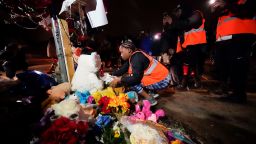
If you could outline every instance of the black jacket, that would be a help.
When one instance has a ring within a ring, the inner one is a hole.
[[[130,60],[132,70],[132,74],[131,76],[122,76],[126,73],[127,73],[130,65],[129,66],[129,61],[126,61],[122,67],[118,70],[112,73],[112,75],[117,76],[121,76],[123,77],[121,79],[121,85],[124,86],[133,86],[141,83],[142,77],[143,79],[144,69],[145,71],[148,67],[150,62],[148,58],[141,52],[137,52],[131,56],[131,62]]]
[[[176,52],[176,50],[178,37],[179,35],[182,44],[184,41],[184,32],[187,31],[191,30],[193,28],[198,28],[202,25],[203,19],[202,15],[197,11],[193,11],[189,16],[184,17],[184,16],[178,19],[173,19],[173,20],[172,24],[166,25],[164,27],[164,31],[166,31],[162,33],[161,44],[161,48],[163,53],[169,52],[168,51],[168,49],[171,48],[175,49]]]

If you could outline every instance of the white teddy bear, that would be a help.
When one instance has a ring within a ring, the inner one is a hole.
[[[92,93],[98,90],[102,90],[103,88],[103,81],[98,78],[96,74],[99,70],[101,66],[101,60],[99,55],[95,52],[94,52],[90,54],[92,55],[86,55],[84,54],[80,55],[79,59],[78,60],[78,66],[73,77],[72,82],[72,88],[71,86],[72,91],[79,91],[81,92],[86,90]]]

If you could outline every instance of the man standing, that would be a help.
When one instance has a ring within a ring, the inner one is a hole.
[[[256,27],[255,4],[255,0],[217,0],[211,4],[211,8],[213,15],[217,16],[218,20],[216,31],[216,68],[218,73],[218,77],[222,84],[223,93],[228,85],[228,82],[230,82],[232,93],[223,99],[231,102],[242,103],[246,102],[247,98],[246,91],[246,86],[249,67],[250,55],[251,50],[252,46],[256,39]]]

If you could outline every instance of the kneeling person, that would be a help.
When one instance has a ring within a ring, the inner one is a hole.
[[[167,68],[152,57],[141,51],[136,51],[136,48],[132,41],[128,40],[121,44],[119,48],[119,52],[121,53],[121,58],[126,61],[122,67],[118,70],[112,73],[112,75],[116,76],[112,82],[110,84],[113,88],[117,85],[119,85],[129,87],[140,95],[147,99],[151,102],[151,105],[156,105],[157,103],[153,96],[149,95],[143,88],[147,88],[146,89],[155,91],[163,89],[167,87],[168,87],[170,79],[169,72]],[[129,76],[123,76],[123,75],[128,72]]]

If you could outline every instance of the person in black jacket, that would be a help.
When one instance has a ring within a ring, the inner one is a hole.
[[[221,89],[217,91],[219,95],[220,94],[227,96],[222,99],[230,102],[243,103],[247,101],[246,86],[249,68],[250,59],[250,55],[252,47],[256,40],[256,15],[255,7],[256,3],[255,0],[217,0],[210,5],[213,17],[215,17],[218,21],[216,28],[216,53],[215,60],[216,68],[218,79],[221,83],[220,85]],[[228,92],[229,88],[232,92],[230,95]]]
[[[130,40],[124,42],[120,45],[119,50],[121,54],[122,59],[126,61],[120,69],[112,73],[112,75],[116,76],[110,85],[114,87],[118,84],[124,86],[129,87],[133,90],[140,94],[142,96],[150,101],[151,105],[157,105],[157,101],[153,98],[159,95],[150,95],[143,89],[145,88],[149,90],[160,90],[166,88],[169,84],[170,79],[169,72],[166,67],[165,67],[151,56],[141,51],[136,51],[136,47],[135,46]],[[128,72],[129,76],[123,76],[123,75]]]
[[[189,65],[195,69],[196,65],[201,65],[197,68],[202,68],[203,62],[200,62],[202,64],[199,64],[199,61],[199,60],[195,59],[201,56],[200,50],[193,51],[192,52],[190,48],[186,49],[186,47],[181,49],[183,50],[178,52],[177,48],[177,44],[179,43],[182,45],[184,42],[184,33],[194,28],[196,29],[200,27],[202,25],[203,21],[203,20],[202,16],[198,10],[192,10],[192,8],[185,3],[180,3],[173,11],[173,12],[172,16],[164,14],[163,21],[164,31],[162,35],[161,42],[162,40],[162,53],[166,53],[170,55],[172,55],[170,62],[170,71],[175,74],[171,74],[172,76],[176,75],[177,76],[176,81],[178,84],[178,89],[183,89],[187,87],[188,82],[188,76],[184,74],[183,69],[183,65]],[[198,87],[199,78],[202,73],[203,70],[199,70],[202,72],[196,74],[197,78],[194,85]],[[173,52],[174,50],[174,54],[173,54],[169,52]],[[193,71],[199,71],[197,69]],[[179,37],[179,41],[178,42],[178,37]],[[201,61],[205,61],[202,59]],[[191,73],[191,69],[189,73]]]

